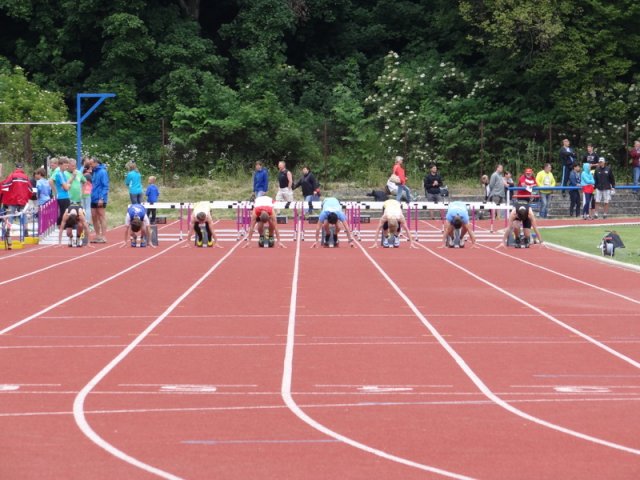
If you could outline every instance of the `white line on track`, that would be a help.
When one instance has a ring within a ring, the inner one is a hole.
[[[575,328],[559,320],[550,314],[513,294],[499,286],[485,279],[430,249],[421,245],[418,245],[428,252],[479,281],[505,295],[528,308],[538,313],[552,322],[578,336],[636,368],[640,369],[640,362],[637,361],[623,354],[603,343]]]
[[[524,419],[556,431],[597,444],[636,455],[640,455],[640,450],[588,435],[547,421],[529,414],[514,407],[494,393],[480,378],[465,361],[418,309],[410,299],[369,254],[362,246],[358,245],[364,254],[432,334],[455,361],[461,369],[483,394],[497,405],[510,412]],[[550,317],[537,308],[532,306],[485,280],[425,247],[421,246],[425,250],[484,283],[501,291],[506,295],[538,311],[545,317]],[[586,336],[572,327],[566,326],[572,331],[582,336]]]
[[[0,261],[11,259],[18,256],[37,251],[43,249],[52,247],[49,245],[43,245],[33,248],[24,249],[20,252],[17,252],[9,255],[5,255],[1,257],[0,256]]]
[[[443,405],[466,406],[472,405],[483,406],[494,406],[493,402],[489,400],[430,400],[426,401],[385,401],[375,402],[369,401],[365,402],[314,404],[300,404],[300,408],[320,409],[327,408],[384,407],[397,406],[439,406]],[[85,414],[96,415],[151,413],[162,413],[213,412],[264,410],[275,410],[289,408],[284,405],[257,405],[213,407],[184,407],[141,409],[87,410]],[[618,402],[640,402],[640,397],[602,397],[598,398],[592,397],[579,398],[523,399],[509,399],[510,403],[536,404],[547,403],[590,403],[597,402],[601,403]],[[0,418],[7,417],[27,417],[73,415],[72,411],[45,411],[41,412],[0,413]]]
[[[53,304],[1,330],[0,331],[0,335],[4,335],[52,310],[62,305],[71,300],[81,296],[90,291],[114,279],[119,277],[143,264],[152,260],[176,247],[178,243],[175,244],[143,260],[132,265],[125,269],[82,290],[64,298]]]
[[[56,263],[47,266],[24,274],[19,276],[8,279],[0,282],[0,286],[40,273],[49,270],[58,266],[66,264],[95,254],[116,246],[116,244],[112,244],[103,248],[97,249],[93,251],[79,256],[75,256],[69,259]]]
[[[480,245],[481,247],[503,256],[514,259],[520,262],[537,268],[556,275],[579,284],[589,287],[636,304],[640,305],[640,300],[619,293],[573,277],[547,267],[530,262],[513,255],[498,251],[494,248],[488,247],[484,245]],[[616,317],[621,315],[615,315]]]
[[[341,441],[353,447],[385,459],[425,471],[451,478],[466,480],[472,478],[466,476],[409,460],[369,446],[338,433],[313,419],[297,404],[293,398],[292,392],[293,362],[295,338],[297,296],[301,243],[299,240],[296,244],[296,249],[293,274],[286,347],[281,388],[281,395],[287,407],[300,419],[312,427],[328,436]]]
[[[143,331],[118,355],[101,370],[88,384],[83,387],[79,394],[75,397],[73,406],[74,418],[81,431],[98,446],[114,456],[129,464],[165,479],[178,480],[180,477],[145,463],[120,450],[101,437],[92,429],[87,420],[84,409],[84,403],[86,398],[100,381],[104,378],[148,336],[174,309],[215,271],[243,242],[238,242],[206,272],[182,294],[154,321]],[[177,242],[174,246],[180,245]]]

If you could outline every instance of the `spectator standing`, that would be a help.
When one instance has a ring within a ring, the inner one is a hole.
[[[9,208],[9,214],[15,214],[21,212],[32,197],[32,189],[30,180],[24,171],[21,163],[16,163],[14,171],[5,178],[2,182],[1,188],[4,192],[2,199],[2,204]]]
[[[91,204],[93,222],[94,222],[95,237],[91,243],[106,243],[105,235],[107,230],[106,209],[108,203],[109,185],[109,178],[108,173],[102,161],[92,157],[92,181]]]
[[[520,176],[518,183],[518,187],[524,188],[524,190],[517,190],[514,196],[514,199],[524,202],[530,202],[533,196],[533,187],[537,186],[536,180],[533,175],[533,170],[530,168],[525,168],[523,175]]]
[[[583,209],[582,211],[584,220],[589,220],[593,218],[591,209],[593,195],[595,187],[595,181],[591,171],[589,162],[583,163],[580,181],[583,194]]]
[[[82,191],[83,185],[86,181],[86,179],[82,173],[76,168],[76,159],[69,159],[69,166],[68,170],[69,174],[69,182],[70,186],[69,191],[69,195],[71,203],[81,205],[82,201]]]
[[[294,201],[292,188],[293,186],[293,180],[291,172],[286,169],[286,164],[283,160],[278,163],[278,171],[279,169],[278,178],[278,191],[276,197],[276,201],[290,202]]]
[[[633,185],[637,187],[639,186],[640,178],[640,140],[634,141],[634,147],[628,152],[631,157],[632,169],[632,175]],[[639,193],[638,189],[634,189],[633,192],[634,194],[638,195]]]
[[[91,159],[86,156],[83,160],[83,166],[82,173],[85,179],[82,188],[82,200],[81,205],[85,213],[85,216],[87,223],[90,227],[92,226],[91,205],[92,177],[92,172]],[[89,231],[87,231],[88,236]]]
[[[443,184],[443,179],[438,170],[437,166],[432,163],[429,173],[425,176],[423,184],[424,184],[425,193],[426,201],[431,202],[438,203],[442,202],[441,188]]]
[[[503,164],[497,164],[496,169],[490,178],[488,188],[488,200],[499,205],[505,200],[506,196],[506,191],[507,183],[505,180],[503,173]]]
[[[41,206],[48,202],[52,197],[52,190],[46,177],[46,172],[44,168],[38,168],[35,172],[34,176],[36,180],[37,200],[39,206]]]
[[[159,197],[160,193],[158,188],[156,185],[156,177],[151,175],[148,179],[148,185],[145,194],[148,203],[152,204],[156,203]],[[151,224],[155,224],[156,220],[156,208],[148,208],[147,211],[149,218]]]
[[[574,216],[574,209],[575,211],[575,215],[577,218],[580,214],[580,190],[570,190],[569,193],[570,198],[569,217]],[[581,168],[579,164],[575,164],[573,169],[570,175],[569,182],[569,187],[581,187]]]
[[[129,188],[130,203],[133,205],[142,203],[143,189],[142,185],[141,176],[134,161],[129,161],[126,165],[128,172],[125,178],[125,185]]]
[[[268,188],[268,171],[264,168],[262,160],[255,163],[255,169],[253,179],[253,193],[255,198],[266,195]]]
[[[562,171],[561,186],[567,186],[569,181],[569,176],[577,159],[575,151],[570,145],[570,141],[565,138],[563,141],[563,145],[560,150],[560,160]],[[561,195],[566,196],[566,192],[564,190]]]
[[[555,187],[556,181],[551,171],[552,167],[550,163],[546,163],[543,169],[536,176],[536,182],[539,187]],[[548,218],[548,212],[550,205],[552,190],[539,190],[540,200],[541,204],[539,214],[541,218]]]
[[[397,176],[400,182],[397,186],[396,200],[401,201],[404,194],[406,197],[406,201],[408,202],[412,201],[411,193],[409,189],[406,184],[407,179],[403,165],[404,160],[402,156],[395,156],[395,163],[392,172],[392,174]]]
[[[593,174],[595,182],[595,198],[596,204],[600,204],[604,219],[608,217],[609,204],[611,200],[611,196],[615,193],[615,179],[611,167],[606,165],[605,157],[600,157],[599,160],[598,166]],[[596,209],[595,219],[598,215],[596,207]]]
[[[294,190],[301,186],[303,198],[304,196],[304,202],[308,202],[308,213],[313,213],[313,206],[312,202],[319,199],[318,195],[319,193],[319,183],[307,165],[302,168],[302,176],[293,187]]]
[[[68,171],[69,159],[65,157],[58,158],[58,166],[54,172],[52,180],[56,195],[58,206],[58,213],[57,224],[59,227],[64,213],[65,213],[71,202],[69,193],[70,185],[69,181],[70,179],[70,175]]]
[[[582,163],[588,163],[591,165],[597,165],[598,161],[598,158],[597,154],[594,149],[593,145],[591,143],[587,144],[587,152],[583,155],[582,159]]]
[[[510,201],[512,195],[510,190],[509,189],[514,187],[514,182],[513,177],[511,172],[507,171],[504,172],[505,188],[506,198],[509,202]],[[505,215],[509,213],[505,211]]]

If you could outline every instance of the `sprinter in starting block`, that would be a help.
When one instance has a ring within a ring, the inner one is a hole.
[[[405,234],[409,240],[411,248],[418,248],[415,244],[410,230],[406,226],[406,220],[400,202],[394,199],[390,199],[383,203],[383,213],[380,218],[378,227],[374,236],[374,244],[369,248],[376,248],[378,245],[378,237],[382,234],[380,243],[385,248],[399,248],[400,244],[400,233]]]
[[[202,246],[222,248],[222,247],[218,242],[213,225],[213,220],[210,211],[210,206],[209,202],[197,202],[193,208],[193,216],[187,236],[187,242],[185,247],[191,245],[191,238],[194,232],[196,236],[195,243],[195,247],[204,247]]]
[[[503,241],[498,247],[514,245],[517,248],[529,248],[531,242],[531,231],[532,227],[537,236],[538,242],[543,246],[543,239],[538,229],[535,215],[528,203],[520,203],[515,205],[510,213],[507,227],[504,234]]]
[[[78,204],[73,203],[69,206],[64,213],[61,220],[61,227],[59,230],[59,246],[62,242],[62,234],[64,230],[68,238],[68,247],[81,247],[85,244],[84,239],[89,233],[89,227],[87,222],[84,209]]]
[[[468,228],[469,220],[469,216],[466,204],[462,202],[457,201],[450,204],[447,211],[443,238],[444,246],[452,248],[463,248],[465,243],[465,237],[467,234],[475,247],[476,241],[474,232]]]
[[[277,246],[281,248],[287,248],[281,243],[279,230],[277,224],[277,219],[274,207],[274,202],[271,197],[263,195],[255,199],[254,206],[251,216],[251,220],[247,242],[242,248],[252,247],[251,240],[257,225],[259,236],[258,246],[267,248]],[[268,238],[265,234],[265,226],[268,230]]]
[[[139,204],[131,204],[128,208],[125,218],[125,223],[124,242],[122,247],[126,246],[130,243],[131,247],[145,247],[149,245],[155,249],[155,245],[151,242],[151,235],[150,222],[145,208]]]
[[[345,231],[350,246],[354,248],[354,241],[349,228],[346,222],[346,216],[342,210],[342,206],[337,198],[333,197],[328,197],[322,203],[322,210],[318,218],[316,230],[315,241],[311,248],[315,248],[320,240],[320,244],[326,247],[337,247],[339,243],[338,235],[341,229]],[[322,238],[319,237],[322,230]]]

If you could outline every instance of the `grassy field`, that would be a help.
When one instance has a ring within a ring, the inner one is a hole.
[[[601,255],[601,251],[597,248],[603,236],[609,231],[614,230],[619,234],[626,248],[622,249],[616,249],[615,254],[615,260],[636,265],[640,265],[640,226],[636,225],[630,225],[628,226],[611,226],[609,229],[602,226],[586,227],[571,227],[552,229],[549,228],[543,229],[543,236],[544,240],[569,248],[596,255]]]

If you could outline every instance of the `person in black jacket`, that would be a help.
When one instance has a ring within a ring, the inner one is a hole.
[[[425,191],[426,202],[441,203],[443,200],[441,192],[441,188],[443,185],[443,181],[442,177],[438,172],[437,166],[434,164],[432,164],[429,173],[425,177],[423,183]],[[432,219],[433,217],[433,210],[432,212]]]
[[[563,187],[568,185],[569,181],[569,177],[575,163],[577,159],[576,153],[574,149],[570,147],[570,141],[565,138],[559,154],[562,172],[561,183]],[[563,190],[561,195],[566,196],[566,191]]]
[[[615,179],[611,167],[607,165],[604,157],[599,158],[598,166],[593,174],[595,182],[595,198],[596,204],[599,204],[603,213],[603,219],[607,218],[611,197],[615,192]],[[598,214],[596,209],[595,219],[598,215]]]
[[[302,177],[297,181],[293,187],[293,191],[300,186],[302,190],[302,194],[304,198],[304,202],[308,202],[308,206],[309,208],[308,213],[313,213],[313,208],[312,201],[318,201],[320,192],[319,187],[319,183],[307,165],[302,168]]]

